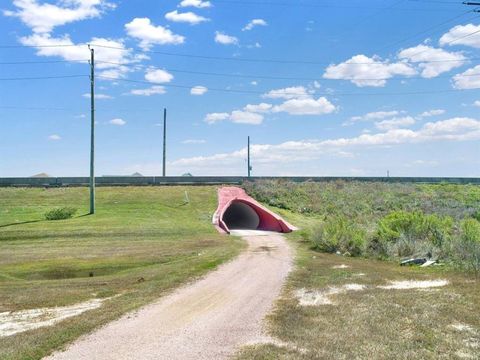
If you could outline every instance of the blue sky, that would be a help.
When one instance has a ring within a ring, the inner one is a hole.
[[[384,176],[389,169],[391,176],[479,176],[480,104],[480,15],[458,1],[439,1],[381,0],[340,2],[327,0],[293,1],[179,0],[175,1],[63,0],[3,0],[0,4],[0,154],[0,176],[28,176],[41,172],[56,176],[88,176],[89,162],[89,75],[87,43],[92,45],[96,54],[96,136],[96,175],[129,174],[137,171],[146,175],[161,175],[163,107],[168,108],[168,175],[178,175],[189,172],[195,175],[243,175],[246,171],[246,137],[251,135],[253,175],[323,175]]]

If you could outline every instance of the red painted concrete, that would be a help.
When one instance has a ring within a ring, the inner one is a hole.
[[[278,215],[263,206],[251,197],[247,195],[243,189],[236,187],[223,187],[218,189],[218,206],[213,218],[213,223],[219,231],[230,232],[228,225],[223,221],[223,216],[231,204],[235,202],[242,202],[248,205],[256,212],[260,219],[260,223],[257,228],[259,230],[282,232],[287,233],[297,229]]]

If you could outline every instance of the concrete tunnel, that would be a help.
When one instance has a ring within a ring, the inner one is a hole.
[[[218,207],[213,218],[213,222],[220,231],[230,233],[230,230],[259,230],[279,232],[288,232],[297,229],[289,224],[279,216],[261,205],[245,193],[243,189],[235,187],[225,187],[218,190]]]

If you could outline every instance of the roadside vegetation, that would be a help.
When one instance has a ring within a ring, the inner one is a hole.
[[[245,184],[248,192],[303,230],[287,235],[297,254],[294,269],[273,312],[268,318],[267,331],[272,340],[244,347],[237,355],[237,360],[354,359],[477,359],[480,352],[480,281],[474,270],[478,266],[474,254],[478,249],[478,213],[480,197],[480,187],[467,185],[436,185],[345,182],[317,183],[295,183],[280,181],[259,181]],[[444,266],[418,267],[400,267],[398,261],[405,256],[419,255],[426,256],[442,259]]]
[[[470,185],[436,184],[412,184],[369,182],[350,182],[340,181],[316,183],[312,182],[298,183],[275,180],[267,180],[244,184],[248,193],[268,205],[287,210],[310,220],[302,232],[304,239],[310,242],[313,249],[325,252],[394,260],[416,257],[438,260],[445,264],[454,266],[469,272],[480,273],[480,186]]]
[[[177,186],[173,187],[97,187],[97,214],[88,217],[88,188],[58,188],[48,189],[0,188],[0,315],[5,312],[73,305],[98,299],[104,299],[100,307],[62,321],[54,325],[0,337],[0,359],[38,359],[95,328],[156,299],[182,284],[203,274],[236,255],[244,244],[236,238],[226,238],[218,233],[211,224],[211,216],[216,206],[216,187],[188,187]],[[52,214],[51,219],[68,218],[60,221],[46,221],[46,214]],[[185,204],[185,191],[188,191],[189,203]]]

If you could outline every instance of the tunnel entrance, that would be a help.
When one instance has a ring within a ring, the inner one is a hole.
[[[288,232],[297,229],[287,222],[278,215],[263,206],[245,193],[243,189],[236,187],[223,187],[218,190],[218,206],[213,216],[212,221],[219,231],[228,233],[232,230],[259,230],[279,232]]]
[[[234,201],[230,205],[225,212],[223,216],[223,220],[229,229],[245,229],[254,230],[259,228],[260,222],[260,218],[256,211],[251,207],[245,203],[238,201]]]

